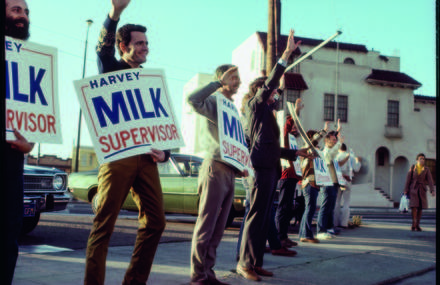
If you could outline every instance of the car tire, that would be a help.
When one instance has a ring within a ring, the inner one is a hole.
[[[95,215],[97,214],[98,205],[99,201],[99,194],[97,193],[93,196],[91,204],[92,210]]]
[[[21,235],[25,235],[29,233],[33,230],[34,230],[38,223],[40,218],[40,212],[37,212],[34,217],[23,217],[23,223],[21,231]]]
[[[226,228],[230,227],[231,226],[236,215],[235,210],[232,206],[231,209],[229,213],[225,227]]]

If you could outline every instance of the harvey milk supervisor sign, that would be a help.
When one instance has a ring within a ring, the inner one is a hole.
[[[153,148],[164,150],[183,146],[184,142],[168,95],[164,76],[162,70],[128,69],[115,72],[107,73],[74,82],[78,97],[98,159],[100,163],[113,161],[148,152]]]
[[[17,40],[9,37],[5,37],[5,57],[6,77],[5,81],[6,117],[6,138],[12,140],[16,139],[13,133],[14,128],[18,130],[29,142],[62,143],[62,139],[59,114],[57,76],[57,49],[52,47],[45,46],[26,41]]]

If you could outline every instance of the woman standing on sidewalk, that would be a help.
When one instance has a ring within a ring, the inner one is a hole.
[[[404,194],[410,196],[410,206],[412,213],[412,224],[411,231],[422,231],[419,225],[422,213],[422,209],[428,209],[427,193],[426,195],[427,188],[425,187],[428,185],[432,196],[434,197],[435,195],[432,176],[430,171],[425,165],[425,155],[422,153],[418,154],[416,159],[417,163],[411,167],[407,175],[404,191]]]

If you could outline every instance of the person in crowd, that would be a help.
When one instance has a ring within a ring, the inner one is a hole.
[[[215,73],[215,80],[189,94],[187,101],[197,113],[206,118],[208,128],[200,133],[205,136],[207,155],[204,159],[199,176],[199,187],[200,201],[198,215],[192,239],[191,256],[191,284],[226,284],[217,279],[213,269],[216,259],[216,250],[222,238],[234,195],[235,177],[241,171],[221,158],[219,136],[218,132],[217,105],[216,96],[224,96],[233,103],[232,97],[237,91],[241,83],[237,67],[229,64],[218,66]],[[247,170],[240,174],[244,176],[248,175]]]
[[[342,173],[343,178],[344,178],[347,184],[339,186],[334,213],[334,223],[335,227],[345,228],[344,229],[348,228],[348,224],[350,215],[350,207],[351,189],[353,176],[353,172],[359,172],[361,165],[361,157],[350,158],[350,152],[347,151],[347,147],[345,143],[342,143],[340,147],[338,155],[336,157]],[[343,202],[341,206],[341,201]]]
[[[262,268],[266,240],[270,223],[272,205],[277,181],[281,172],[280,157],[292,160],[296,160],[297,155],[309,156],[305,150],[293,150],[281,148],[279,143],[280,131],[274,115],[272,105],[275,101],[275,97],[280,79],[284,72],[288,59],[299,43],[295,43],[293,29],[289,34],[286,48],[281,57],[262,87],[258,89],[254,97],[249,100],[245,107],[248,124],[248,130],[251,152],[250,156],[255,175],[252,180],[251,186],[250,207],[245,223],[240,251],[240,257],[237,267],[237,273],[248,279],[255,281],[260,281],[262,276],[273,276],[273,273]]]
[[[420,222],[422,214],[422,210],[428,208],[427,191],[428,186],[430,192],[433,197],[435,196],[435,190],[433,181],[430,169],[425,166],[425,162],[426,158],[423,153],[419,153],[416,158],[416,164],[411,166],[407,174],[406,179],[404,191],[404,195],[409,195],[410,199],[409,206],[411,208],[412,218],[412,222],[411,231],[423,231],[420,227]]]
[[[131,194],[139,209],[139,226],[132,257],[122,284],[143,284],[147,282],[158,245],[166,224],[163,203],[163,198],[157,163],[167,161],[170,155],[170,151],[164,151],[152,148],[151,152],[101,164],[99,169],[98,180],[98,193],[99,197],[97,211],[87,243],[85,277],[84,284],[104,284],[105,276],[106,257],[110,238],[121,206],[132,187]],[[102,28],[96,49],[98,58],[98,70],[102,73],[140,67],[145,62],[149,51],[145,27],[140,25],[128,24],[121,27],[116,31],[118,22],[123,11],[129,4],[130,0],[111,0],[112,6]],[[115,59],[115,44],[120,56],[120,60]]]
[[[293,215],[292,214],[292,208],[297,184],[301,177],[297,175],[292,161],[288,160],[289,167],[284,170],[278,183],[279,189],[279,202],[277,207],[275,220],[279,238],[283,247],[289,247],[296,246],[297,243],[288,238],[288,228]],[[291,116],[289,114],[286,118],[283,135],[284,135],[284,147],[289,148],[290,145],[289,140],[289,134],[299,138],[299,133]],[[295,105],[295,110],[298,116],[302,106],[301,99],[297,98]]]
[[[334,165],[334,159],[335,159],[341,144],[343,142],[343,138],[338,140],[336,136],[340,136],[340,124],[338,119],[338,128],[336,132],[334,131],[328,132],[324,139],[325,145],[323,152],[323,159],[327,166],[328,167],[333,185],[321,187],[320,196],[321,194],[321,206],[318,215],[317,230],[318,232],[317,239],[330,239],[335,237],[335,234],[338,234],[334,228],[333,219],[334,215],[334,211],[339,184]]]
[[[5,221],[6,228],[4,230],[6,244],[5,245],[6,259],[4,272],[5,272],[2,284],[11,284],[13,279],[15,269],[18,256],[18,242],[23,222],[23,207],[24,187],[23,183],[24,163],[24,155],[30,152],[33,148],[34,144],[29,142],[17,129],[12,130],[16,139],[3,141],[4,159],[1,163],[5,166],[4,181],[4,188],[5,209],[6,216]],[[5,0],[5,35],[16,39],[25,40],[29,39],[29,9],[25,0]]]
[[[317,185],[315,180],[314,165],[313,159],[307,158],[302,160],[301,164],[302,178],[301,185],[304,198],[305,202],[305,209],[301,220],[299,232],[299,238],[300,242],[319,243],[319,240],[314,237],[312,229],[312,224],[313,218],[315,214],[317,202],[318,194],[319,196],[320,186]],[[312,144],[315,148],[318,148],[319,141],[324,137],[328,130],[328,122],[326,122],[323,129],[318,132],[315,130],[307,130],[307,136],[310,140]]]

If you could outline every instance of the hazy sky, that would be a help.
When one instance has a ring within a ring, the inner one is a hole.
[[[127,23],[136,23],[146,25],[150,51],[145,68],[164,68],[169,90],[177,116],[181,116],[183,85],[197,73],[212,73],[219,64],[230,63],[233,49],[256,31],[267,31],[268,7],[268,0],[133,0],[122,15],[119,25]],[[377,51],[384,55],[401,57],[401,70],[424,85],[415,91],[417,95],[436,96],[435,0],[372,0],[368,1],[346,0],[318,0],[304,1],[282,0],[282,14],[281,33],[286,35],[292,26],[298,36],[325,40],[339,29],[344,33],[336,39],[341,42],[366,45],[367,49]],[[98,74],[94,49],[101,26],[111,6],[110,0],[78,0],[70,1],[48,0],[28,0],[31,24],[31,34],[30,41],[58,48],[59,89],[63,145],[41,144],[41,154],[55,154],[64,158],[70,157],[72,148],[76,143],[79,107],[72,81],[81,78],[82,74],[85,39],[87,29],[86,20],[91,18],[94,22],[90,29],[87,53],[86,77]],[[92,146],[84,120],[82,126],[81,144]],[[37,146],[31,154],[37,155]]]

